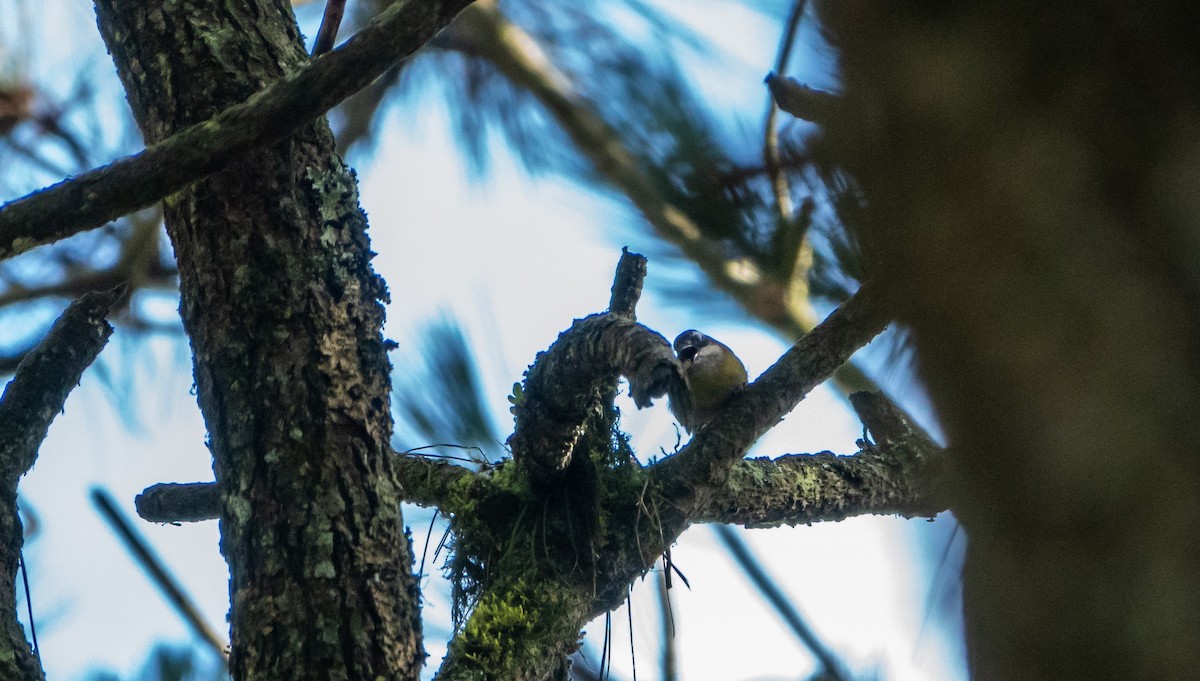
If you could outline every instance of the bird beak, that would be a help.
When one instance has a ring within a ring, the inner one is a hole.
[[[679,350],[678,356],[680,361],[686,363],[694,362],[698,352],[698,348],[694,346],[685,346]]]

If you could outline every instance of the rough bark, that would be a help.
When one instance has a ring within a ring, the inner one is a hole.
[[[336,155],[326,122],[318,120],[280,143],[248,153],[226,169],[165,200],[165,220],[179,266],[183,322],[192,344],[198,400],[207,424],[221,498],[221,549],[231,569],[231,671],[234,679],[339,679],[416,678],[422,663],[417,598],[410,553],[398,507],[399,488],[388,460],[390,433],[388,363],[380,331],[387,288],[371,268],[365,217],[358,206],[355,178]],[[97,0],[99,24],[147,143],[152,144],[239,101],[301,66],[307,59],[289,4],[282,0],[243,2],[195,0],[164,4],[119,0]]]
[[[1200,237],[1194,180],[1200,171],[1197,7],[1185,4],[981,2],[966,5],[860,0],[822,4],[828,29],[841,53],[846,116],[829,122],[828,159],[847,164],[860,181],[873,213],[865,240],[895,290],[902,320],[912,324],[923,371],[951,441],[958,472],[951,503],[970,539],[963,580],[969,664],[975,679],[1194,679],[1200,664],[1200,466],[1194,427],[1200,404]]]
[[[761,458],[743,460],[734,465],[725,484],[695,510],[692,521],[743,525],[749,528],[805,524],[822,521],[834,521],[865,514],[897,514],[906,517],[932,517],[946,509],[943,481],[944,456],[941,450],[925,448],[915,440],[906,440],[880,447],[868,446],[851,456],[839,456],[829,452],[784,455],[773,459]]]
[[[590,415],[610,407],[618,375],[629,377],[631,395],[639,407],[650,406],[652,398],[663,396],[670,385],[682,383],[682,376],[670,345],[661,335],[633,321],[631,316],[619,314],[597,314],[577,321],[546,351],[539,354],[527,372],[521,399],[515,404],[516,425],[508,443],[516,459],[529,470],[539,484],[557,482],[571,462],[576,444],[585,437]],[[608,424],[591,424],[605,429]]]

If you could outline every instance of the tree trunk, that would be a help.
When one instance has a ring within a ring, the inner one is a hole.
[[[975,679],[1194,679],[1200,667],[1200,472],[1194,425],[1200,408],[1200,218],[1194,183],[1200,174],[1200,95],[1194,7],[1119,3],[988,2],[954,5],[861,1],[824,3],[822,13],[842,57],[847,116],[830,122],[827,158],[845,161],[861,183],[873,217],[863,239],[899,296],[928,384],[954,448],[959,475],[953,505],[971,540],[963,578],[969,667]]]
[[[248,154],[229,168],[165,200],[165,220],[179,265],[183,322],[192,344],[197,395],[208,428],[215,472],[222,496],[221,547],[231,572],[231,671],[234,679],[416,679],[422,663],[417,594],[398,501],[400,492],[387,460],[390,435],[389,366],[381,333],[387,289],[371,267],[365,217],[358,205],[354,174],[337,157],[328,127],[322,118],[284,142]],[[148,145],[205,119],[296,68],[307,59],[288,1],[276,0],[145,3],[132,0],[96,0],[99,24]]]

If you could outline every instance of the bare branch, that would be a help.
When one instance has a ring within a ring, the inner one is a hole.
[[[682,380],[673,351],[664,337],[627,317],[611,314],[597,314],[577,321],[554,342],[549,349],[539,354],[528,371],[521,400],[517,405],[514,432],[509,441],[515,459],[522,461],[536,478],[548,481],[565,469],[570,462],[576,443],[583,434],[584,422],[600,404],[604,385],[622,375],[629,378],[632,398],[639,407],[649,406],[652,399],[665,395],[671,384]]]
[[[62,409],[69,392],[77,385],[83,372],[101,351],[113,331],[104,316],[125,290],[121,288],[103,293],[90,293],[73,302],[55,323],[40,344],[24,358],[0,399],[0,552],[0,593],[15,594],[15,578],[23,541],[22,525],[17,511],[16,498],[18,480],[31,466],[54,418]],[[16,616],[15,598],[0,598],[0,678],[32,681],[44,678],[40,663],[31,650]]]
[[[220,511],[220,493],[216,482],[195,482],[193,483],[158,483],[147,488],[135,498],[135,508],[137,513],[144,521],[165,523],[194,522],[218,519]]]
[[[0,207],[0,258],[5,258],[101,225],[120,216],[149,205],[218,170],[250,150],[289,137],[299,129],[375,79],[397,61],[408,58],[470,4],[470,0],[431,0],[395,3],[341,47],[313,61],[207,121],[181,131],[142,152],[30,194]]]
[[[135,500],[136,511],[143,520],[162,523],[195,522],[218,519],[220,511],[220,493],[216,482],[197,482],[193,483],[159,483],[146,488]],[[452,487],[469,477],[482,482],[482,477],[467,468],[443,461],[429,459],[397,453],[391,459],[393,470],[403,486],[403,501],[426,507],[437,507],[446,513],[453,513],[455,509],[452,502]]]
[[[644,256],[630,252],[627,248],[623,248],[611,292],[609,307],[610,313],[629,317],[636,320],[636,305],[640,297],[647,270],[647,261]]]
[[[40,445],[53,419],[62,409],[68,394],[78,383],[83,372],[92,362],[106,343],[113,330],[105,318],[113,304],[126,292],[124,286],[106,292],[86,294],[71,304],[52,327],[40,344],[24,358],[0,399],[0,480],[15,487],[16,481],[33,463]]]

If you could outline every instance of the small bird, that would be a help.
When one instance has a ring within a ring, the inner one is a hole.
[[[686,330],[675,339],[673,346],[681,366],[686,385],[686,391],[672,390],[670,396],[670,409],[678,421],[690,433],[698,429],[718,414],[733,394],[748,382],[748,375],[743,363],[726,345],[696,330]]]

